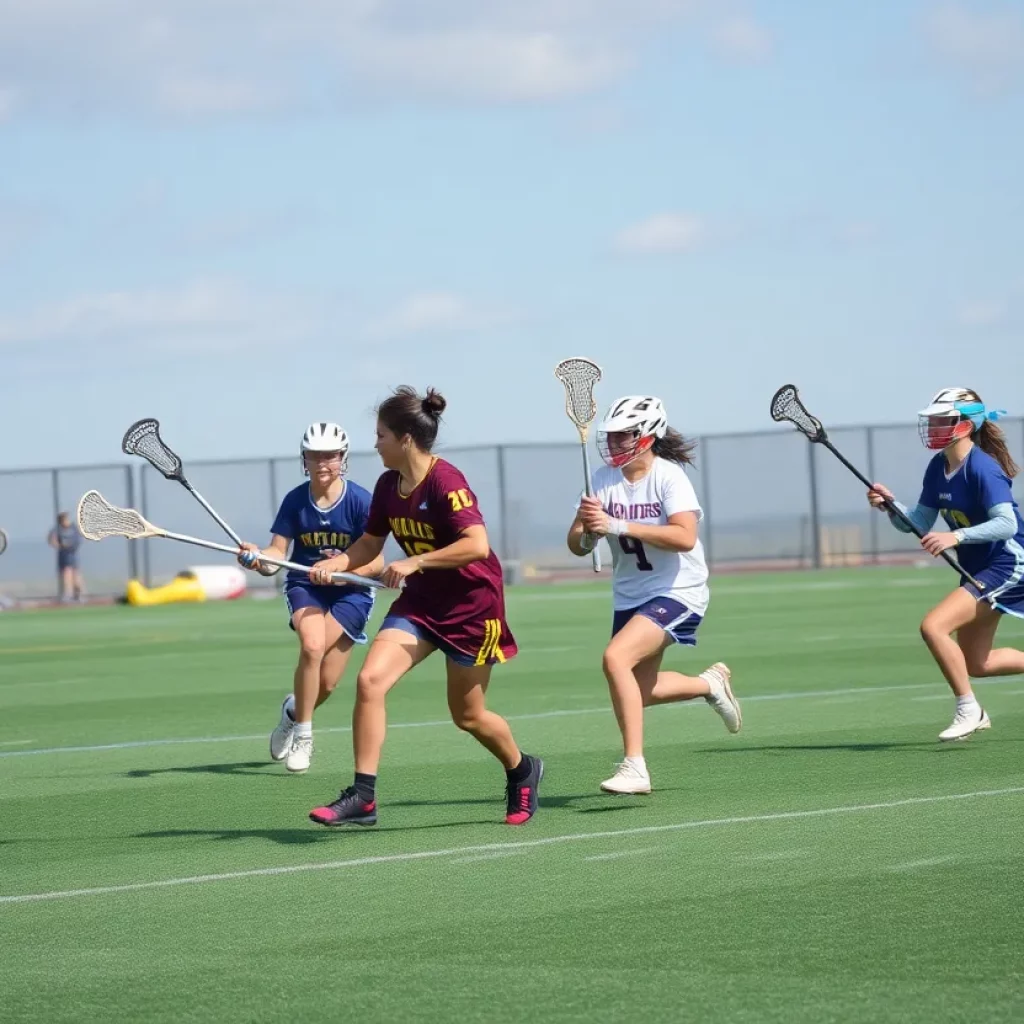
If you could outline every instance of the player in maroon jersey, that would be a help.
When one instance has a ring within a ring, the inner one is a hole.
[[[364,533],[345,553],[316,564],[309,573],[312,583],[327,583],[333,571],[350,571],[369,563],[381,553],[388,535],[393,534],[408,556],[385,567],[380,578],[391,587],[402,588],[374,639],[358,677],[353,720],[355,780],[333,803],[310,811],[310,819],[324,825],[374,825],[377,820],[375,785],[386,728],[385,696],[398,680],[437,649],[447,657],[447,700],[455,725],[471,734],[501,762],[506,770],[507,824],[522,825],[537,811],[537,789],[543,775],[543,761],[521,752],[505,719],[485,707],[485,694],[493,665],[514,657],[518,650],[505,618],[502,566],[490,546],[477,499],[460,470],[431,453],[446,400],[432,388],[421,398],[412,387],[402,386],[378,407],[376,449],[387,471],[377,481]]]

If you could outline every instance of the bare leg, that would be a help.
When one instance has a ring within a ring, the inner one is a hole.
[[[521,754],[507,721],[501,716],[485,707],[485,696],[492,666],[462,666],[449,659],[447,663],[447,700],[454,724],[471,735],[500,761],[507,771],[520,764]]]

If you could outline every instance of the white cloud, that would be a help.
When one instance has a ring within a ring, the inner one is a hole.
[[[407,297],[392,311],[374,321],[369,328],[370,336],[397,338],[426,334],[451,334],[483,330],[501,325],[512,320],[511,312],[477,306],[462,296],[448,292],[420,292]]]
[[[598,91],[635,63],[647,42],[686,25],[699,0],[294,0],[146,0],[0,0],[0,67],[6,69],[4,87],[19,90],[19,108],[66,111],[159,109],[177,115],[221,115],[291,106],[322,107],[354,94],[381,92],[424,100],[439,96],[466,102],[536,102]],[[741,50],[760,47],[757,34],[739,24],[726,33]]]
[[[978,330],[1001,326],[1007,323],[1009,318],[1009,308],[1005,302],[991,300],[974,300],[963,304],[957,312],[957,319],[960,325],[967,328]]]
[[[934,53],[943,63],[967,76],[976,90],[988,94],[1003,91],[1024,78],[1024,10],[1018,5],[988,4],[986,10],[971,8],[959,3],[946,3],[933,9],[926,23],[926,35]]]
[[[704,224],[698,217],[684,213],[666,212],[657,214],[623,229],[616,238],[616,245],[622,251],[632,253],[670,253],[692,251],[708,240],[708,233]]]
[[[44,346],[63,347],[76,353],[84,360],[97,359],[114,352],[140,359],[159,353],[249,352],[255,346],[291,345],[308,333],[311,321],[303,306],[294,300],[253,291],[231,281],[199,280],[174,290],[113,291],[89,293],[0,319],[0,343],[34,350]]]
[[[753,63],[763,61],[772,54],[774,47],[773,38],[769,32],[748,15],[736,15],[725,19],[714,25],[712,31],[712,40],[717,50],[726,57],[740,62]]]

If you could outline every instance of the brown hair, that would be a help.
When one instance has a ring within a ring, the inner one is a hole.
[[[421,451],[430,452],[436,440],[440,420],[447,404],[443,396],[433,388],[428,388],[425,396],[420,396],[412,386],[405,385],[397,387],[392,394],[377,407],[376,413],[380,422],[398,438],[409,436]]]
[[[691,465],[694,461],[694,453],[697,446],[696,441],[686,439],[675,429],[668,427],[664,438],[655,439],[652,450],[656,456],[681,465]]]
[[[986,420],[980,428],[976,428],[972,434],[972,439],[978,447],[996,460],[1005,474],[1012,479],[1019,473],[1019,468],[1014,461],[1009,451],[1003,430],[992,421]],[[971,391],[967,392],[978,402],[984,404],[976,392]]]

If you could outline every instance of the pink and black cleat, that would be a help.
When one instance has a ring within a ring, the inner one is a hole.
[[[544,762],[539,758],[524,754],[530,759],[530,770],[526,778],[519,782],[508,781],[506,789],[507,809],[505,821],[510,825],[523,825],[533,817],[538,807],[538,789],[544,773]]]
[[[359,797],[354,787],[350,787],[340,793],[338,798],[330,804],[315,808],[309,814],[309,818],[316,823],[326,826],[371,826],[377,824],[377,806],[375,800],[367,801]]]

